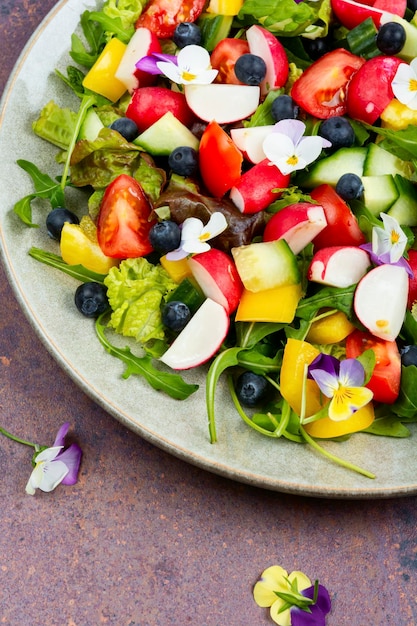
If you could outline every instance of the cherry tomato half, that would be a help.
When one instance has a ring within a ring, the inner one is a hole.
[[[344,49],[336,49],[322,56],[309,67],[295,82],[290,93],[297,104],[310,114],[320,119],[326,119],[330,117],[343,115],[346,111],[345,91],[348,83],[353,74],[365,63],[365,59],[357,56]]]
[[[249,53],[249,46],[246,40],[230,38],[225,38],[217,44],[211,54],[211,62],[212,68],[218,70],[218,74],[215,80],[217,82],[231,84],[242,84],[235,75],[234,68],[237,59],[244,54]]]
[[[206,0],[151,0],[147,5],[145,11],[141,14],[136,23],[136,28],[141,27],[145,27],[152,31],[158,38],[164,39],[172,37],[176,27],[179,23],[186,22],[194,22],[201,14],[206,3]]]
[[[148,237],[149,231],[154,222],[149,220],[151,212],[151,206],[140,184],[130,176],[123,174],[117,177],[107,188],[101,202],[97,225],[97,236],[100,247],[105,255],[114,258],[137,258],[148,254],[153,250]]]
[[[395,341],[388,341],[375,337],[370,333],[356,330],[346,338],[346,354],[347,358],[356,358],[366,350],[371,349],[374,351],[376,358],[376,364],[371,378],[366,386],[374,392],[374,401],[389,404],[393,404],[399,395],[401,375],[401,359],[397,345]]]
[[[199,148],[199,164],[201,176],[206,187],[211,194],[216,197],[221,197],[234,186],[241,176],[241,168],[243,160],[242,154],[225,131],[221,127],[217,122],[212,121],[207,126],[201,138]]]
[[[323,184],[311,191],[311,196],[317,203],[323,207],[327,223],[327,226],[314,238],[313,242],[315,250],[332,246],[357,246],[365,243],[366,239],[359,226],[356,217],[346,203],[336,192],[330,185]]]

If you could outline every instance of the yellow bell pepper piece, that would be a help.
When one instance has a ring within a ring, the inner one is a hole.
[[[106,256],[102,252],[97,240],[96,232],[96,228],[91,219],[83,216],[80,225],[76,224],[65,223],[61,235],[60,247],[62,259],[70,265],[76,265],[80,264],[92,271],[102,274],[107,274],[112,267],[118,264],[118,260]]]
[[[354,413],[349,419],[341,421],[334,421],[327,417],[321,419],[304,425],[305,429],[310,436],[317,438],[332,438],[360,431],[370,426],[374,420],[375,417],[373,403],[371,402]]]
[[[206,12],[229,16],[234,16],[238,14],[243,4],[243,0],[211,0]]]
[[[410,108],[406,105],[394,98],[381,114],[381,127],[397,130],[405,129],[408,125],[417,125],[417,111]]]
[[[170,276],[175,282],[179,283],[185,278],[192,275],[192,273],[189,267],[188,262],[186,258],[180,260],[174,261],[168,260],[165,255],[160,258],[160,262],[162,266],[167,272]]]
[[[280,380],[280,386],[281,394],[295,412],[300,415],[305,370],[305,366],[310,364],[321,352],[308,342],[289,338],[287,342],[284,351]],[[332,438],[362,430],[370,425],[374,419],[374,404],[370,403],[356,412],[347,420],[336,422],[326,417],[304,425],[305,430],[313,437],[322,438]],[[325,404],[329,403],[329,399],[323,396],[314,380],[306,379],[306,394],[305,417],[310,416],[319,411]]]
[[[102,52],[83,80],[84,87],[109,99],[110,101],[115,102],[126,92],[126,86],[114,76],[118,68],[127,46],[117,38],[112,38],[106,45]]]
[[[295,312],[302,294],[301,284],[295,284],[254,292],[244,289],[240,301],[236,314],[236,321],[291,323],[294,318]]]
[[[321,344],[323,345],[337,343],[343,341],[356,328],[348,319],[344,312],[338,310],[337,312],[313,322],[306,337],[306,341],[317,344]]]

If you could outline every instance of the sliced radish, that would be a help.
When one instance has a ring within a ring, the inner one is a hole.
[[[388,341],[394,341],[400,332],[403,323],[407,305],[408,289],[409,282],[406,270],[402,267],[388,264],[384,264],[374,268],[360,280],[355,292],[354,303],[354,309],[358,318],[367,329],[374,335]]]
[[[184,370],[192,368],[207,362],[218,350],[227,334],[230,324],[230,319],[224,307],[213,300],[206,299],[168,349],[159,359],[174,370]]]
[[[265,228],[263,238],[264,241],[270,241],[277,240],[282,238],[286,240],[292,251],[297,254],[303,250],[327,225],[327,221],[325,217],[324,209],[319,205],[304,202],[298,203],[285,207],[271,217]]]
[[[130,40],[120,63],[114,76],[122,82],[131,93],[139,86],[146,86],[156,82],[156,77],[148,73],[137,70],[136,66],[136,62],[142,58],[156,52],[161,52],[161,46],[158,39],[154,33],[145,27],[140,27],[135,32]]]
[[[282,87],[286,84],[289,72],[289,67],[287,55],[283,46],[277,38],[268,30],[258,25],[253,25],[246,31],[246,35],[249,46],[250,53],[259,56],[264,60],[267,70],[266,75],[260,86],[262,95],[266,95],[270,90]]]
[[[230,123],[244,119],[251,115],[258,107],[260,95],[260,88],[256,86],[213,83],[208,85],[202,85],[190,84],[185,86],[184,92],[187,103],[196,116],[205,121],[209,122],[214,120],[221,124]]]
[[[244,173],[236,184],[230,191],[230,198],[239,210],[243,213],[256,213],[266,208],[273,202],[279,198],[281,194],[275,191],[277,189],[287,188],[290,180],[290,175],[283,175],[280,170],[267,159],[265,159]]]
[[[311,281],[327,285],[341,288],[356,284],[366,273],[370,265],[370,260],[367,252],[358,247],[350,246],[335,246],[333,247],[323,248],[316,252],[313,257],[307,272],[307,278]]]
[[[229,255],[222,251],[215,248],[212,248],[206,252],[195,255],[188,260],[188,264],[195,279],[206,297],[210,298],[223,306],[229,314],[237,309],[243,289],[243,285],[240,278],[233,260]]]
[[[274,130],[274,125],[266,125],[264,126],[260,126],[237,128],[232,128],[230,132],[231,137],[236,146],[244,155],[246,159],[255,164],[260,162],[266,158],[266,156],[263,150],[263,140]]]

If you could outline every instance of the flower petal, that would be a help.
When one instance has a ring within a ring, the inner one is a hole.
[[[68,432],[70,426],[70,422],[65,422],[60,428],[56,436],[53,446],[64,446],[65,442],[65,438]]]
[[[361,387],[364,383],[365,375],[365,371],[363,366],[357,359],[352,358],[348,359],[345,359],[340,362],[339,381],[340,385],[347,387]]]
[[[326,587],[318,583],[318,592],[316,604],[321,610],[325,615],[330,612],[331,608],[331,601],[330,596]],[[302,591],[302,595],[310,599],[314,599],[315,588],[313,584],[312,586]]]
[[[34,460],[36,464],[44,462],[48,462],[53,460],[58,456],[60,452],[63,448],[63,446],[53,446],[44,450],[35,456]]]
[[[191,73],[197,74],[202,71],[206,70],[210,68],[210,55],[204,47],[193,44],[183,47],[179,52],[177,58],[179,67]]]
[[[373,392],[369,389],[365,387],[340,387],[334,394],[328,409],[328,415],[331,420],[336,421],[343,421],[349,419],[352,415],[355,412],[369,403],[373,397]]]
[[[62,481],[67,474],[68,474],[69,470],[65,463],[58,460],[56,460],[49,463],[45,463],[45,464],[41,466],[42,470],[42,480],[38,486],[42,491],[47,492],[53,491]]]
[[[274,622],[280,626],[291,626],[292,624],[291,617],[291,613],[289,608],[282,611],[282,607],[286,604],[285,601],[280,598],[277,598],[270,608],[270,614],[271,618]]]
[[[176,65],[169,62],[159,61],[156,63],[159,73],[163,74],[173,82],[179,84],[182,82],[181,73],[180,68]]]
[[[296,165],[298,160],[295,154],[296,148],[291,138],[284,134],[272,132],[266,137],[263,143],[263,150],[265,155],[271,163],[277,167],[284,175],[291,173],[295,168],[292,162]]]
[[[222,233],[226,229],[228,225],[227,221],[223,213],[219,212],[214,212],[211,216],[207,224],[203,228],[199,236],[205,240],[211,239]]]
[[[274,132],[280,133],[285,135],[292,140],[293,145],[297,145],[301,139],[305,131],[306,126],[301,120],[291,119],[284,119],[276,123],[274,127]]]
[[[296,147],[297,148],[296,152],[300,159],[304,160],[306,165],[311,163],[316,160],[322,151],[323,147],[323,142],[321,137],[315,136],[308,136],[303,138],[302,138]]]
[[[62,481],[62,484],[68,485],[72,485],[76,483],[78,478],[78,474],[82,456],[82,450],[76,443],[72,444],[58,456],[57,460],[64,463],[68,470],[68,472]]]
[[[288,591],[289,587],[286,578],[288,574],[286,570],[279,566],[272,566],[263,571],[259,581],[255,584],[253,592],[255,603],[262,607],[270,607],[278,599],[274,591]]]
[[[288,578],[291,584],[295,581],[297,581],[297,588],[300,592],[310,587],[312,583],[311,582],[310,578],[300,571],[294,571],[292,572],[291,572]]]

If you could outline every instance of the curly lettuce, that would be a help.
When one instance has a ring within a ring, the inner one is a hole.
[[[246,0],[243,5],[238,15],[238,22],[244,26],[259,24],[277,36],[290,37],[302,35],[313,38],[326,35],[330,18],[330,0],[306,1],[298,4],[291,0]]]
[[[122,260],[119,267],[113,267],[104,280],[110,305],[112,312],[110,317],[109,326],[123,336],[135,338],[139,343],[144,344],[151,340],[165,340],[165,331],[162,322],[161,309],[169,294],[178,286],[160,265],[153,265],[144,258]]]

